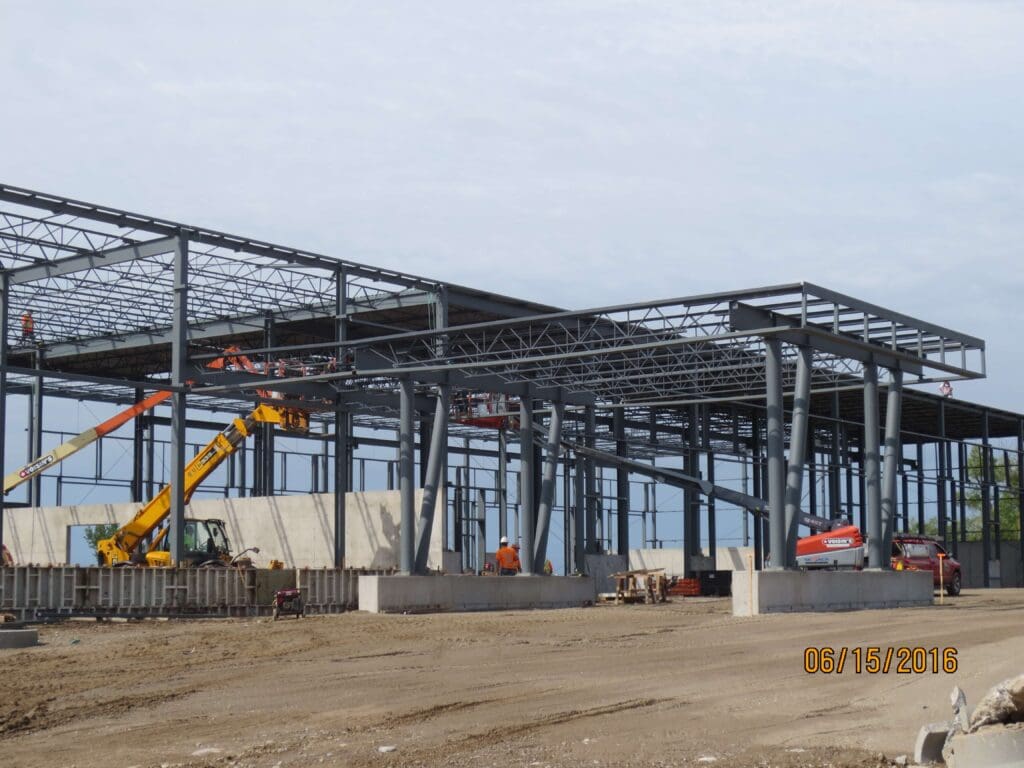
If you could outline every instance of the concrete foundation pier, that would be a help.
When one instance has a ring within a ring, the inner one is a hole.
[[[764,613],[850,610],[931,605],[933,601],[933,578],[931,572],[884,571],[755,571],[737,574],[732,582],[733,616],[750,616]]]
[[[391,575],[387,576],[361,576],[359,582],[359,610],[377,613],[465,611],[535,609],[577,607],[593,603],[596,598],[595,581],[590,577],[432,575],[420,576]]]

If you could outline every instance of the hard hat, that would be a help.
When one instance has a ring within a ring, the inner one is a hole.
[[[499,543],[502,544],[508,544],[508,539],[506,536],[502,536],[500,539]]]

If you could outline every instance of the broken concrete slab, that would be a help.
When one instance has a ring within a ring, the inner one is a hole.
[[[1024,768],[1024,723],[985,725],[978,730],[971,733],[957,733],[949,741],[943,751],[943,757],[948,768]]]
[[[937,722],[925,725],[920,729],[914,749],[914,761],[918,764],[943,763],[942,751],[945,744],[950,727],[950,722]]]

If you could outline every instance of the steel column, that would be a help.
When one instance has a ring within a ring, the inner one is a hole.
[[[883,569],[889,564],[889,557],[884,545],[886,536],[883,524],[881,492],[881,481],[879,461],[879,416],[878,393],[878,369],[874,363],[865,364],[863,369],[864,385],[864,437],[862,443],[862,471],[866,508],[869,568],[874,569]]]
[[[808,422],[811,370],[811,348],[801,346],[797,348],[797,363],[791,427],[790,444],[785,496],[785,527],[786,535],[784,568],[797,568],[796,555],[799,532],[802,486],[807,450]],[[773,546],[772,558],[774,563],[776,551]]]
[[[916,480],[916,502],[918,522],[918,533],[923,535],[925,531],[924,478],[924,453],[923,444],[918,442],[916,448],[917,459]]]
[[[508,537],[508,514],[507,481],[508,464],[507,457],[507,438],[504,428],[498,430],[498,469],[496,479],[496,489],[498,505],[498,517],[499,537]]]
[[[178,390],[171,396],[172,406],[170,447],[170,507],[168,540],[172,565],[179,564],[184,553],[184,532],[185,498],[184,480],[186,461],[186,427],[187,423],[186,396],[183,390]],[[187,376],[188,292],[188,240],[184,234],[180,234],[177,239],[174,257],[174,276],[172,322],[171,369],[171,383],[176,387],[183,387]]]
[[[781,342],[773,338],[765,340],[766,354],[765,364],[766,372],[767,432],[767,480],[768,488],[770,569],[777,570],[784,568],[786,559],[785,485],[786,473],[784,449],[785,440],[783,422],[782,363]]]
[[[585,572],[585,538],[586,534],[585,527],[586,507],[585,480],[585,462],[583,458],[577,457],[574,464],[574,503],[573,526],[573,560],[575,571],[581,574]]]
[[[899,472],[902,453],[900,434],[901,425],[902,371],[893,368],[889,373],[890,380],[888,385],[885,434],[884,483],[881,496],[881,511],[883,538],[881,546],[881,560],[872,560],[878,567],[887,571],[891,566],[890,556],[897,515],[897,476]]]
[[[598,524],[599,508],[596,465],[593,459],[587,458],[585,462],[585,553],[595,554],[601,551],[600,543],[598,539]],[[596,414],[594,406],[585,406],[584,413],[585,422],[584,443],[585,447],[593,449],[596,445]]]
[[[133,421],[132,466],[132,472],[130,493],[132,503],[141,503],[143,499],[143,483],[145,448],[145,423],[146,413],[141,413]],[[145,397],[145,391],[138,387],[135,391],[135,404],[141,402]]]
[[[422,500],[419,516],[419,522],[415,566],[416,573],[426,573],[435,513],[439,492],[443,486],[441,482],[442,467],[444,460],[444,447],[447,441],[450,389],[446,384],[438,387],[433,423],[430,433],[431,441],[427,458]]]
[[[554,402],[552,406],[547,440],[545,445],[542,483],[533,551],[534,573],[543,573],[546,556],[551,514],[554,501],[557,469],[559,458],[562,422],[564,413],[564,403]]]
[[[535,504],[533,479],[535,475],[533,441],[533,423],[532,402],[528,390],[520,400],[520,492],[520,531],[522,574],[531,576],[534,572],[534,550],[535,532],[534,519]]]
[[[982,427],[981,476],[980,480],[981,492],[981,513],[983,561],[983,587],[990,587],[991,578],[990,571],[990,563],[992,559],[992,542],[991,533],[992,511],[990,492],[991,463],[990,446],[989,413],[985,408],[982,415]]]
[[[350,482],[350,466],[348,461],[350,449],[350,415],[342,409],[342,397],[340,393],[335,397],[334,428],[334,501],[333,518],[334,542],[333,563],[336,568],[344,568],[347,545],[346,536],[347,514],[346,506],[348,489]],[[344,343],[347,339],[347,275],[343,269],[335,273],[335,339],[339,345],[335,355],[335,364],[344,364],[346,353]]]
[[[9,275],[5,272],[0,272],[0,467],[4,467],[6,463],[6,453],[5,448],[7,428],[6,420],[8,396],[7,378],[9,321],[10,304]],[[4,542],[4,510],[5,502],[4,495],[0,492],[0,553]]]
[[[399,567],[402,574],[408,575],[413,572],[415,565],[415,529],[414,486],[413,383],[408,378],[399,381],[400,396],[399,449],[400,533],[400,550]]]
[[[617,527],[617,553],[628,557],[629,547],[629,522],[630,502],[629,471],[623,468],[617,468],[616,473]],[[627,453],[627,443],[625,437],[625,415],[623,407],[616,407],[613,412],[613,426],[617,456],[626,457]]]
[[[940,401],[938,405],[938,431],[940,439],[937,445],[937,456],[938,474],[936,487],[937,493],[937,533],[945,548],[949,546],[947,531],[948,512],[946,495],[947,469],[946,455],[947,449],[946,434],[945,401]]]
[[[28,416],[28,453],[30,461],[40,457],[42,453],[43,415],[43,380],[41,376],[32,377],[30,385],[30,406]],[[42,476],[40,472],[30,479],[28,486],[28,502],[30,507],[41,507],[41,484]],[[36,371],[42,369],[43,352],[41,348],[37,346],[34,353]]]
[[[1018,539],[1021,562],[1024,563],[1024,418],[1018,420],[1017,451],[1017,475],[1018,529]]]
[[[685,489],[683,495],[684,503],[683,526],[683,577],[693,577],[694,571],[692,562],[694,556],[701,554],[700,539],[700,495],[694,489]],[[695,404],[688,408],[687,445],[683,458],[684,473],[695,477],[700,474],[699,465],[700,426],[698,409]]]

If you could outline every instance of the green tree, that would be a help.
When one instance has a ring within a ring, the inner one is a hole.
[[[991,452],[992,462],[989,475],[989,498],[993,519],[998,515],[1000,540],[1018,540],[1020,528],[1020,510],[1019,503],[1020,469],[1012,454],[994,448]],[[983,454],[981,446],[973,446],[968,456],[967,474],[970,483],[977,484],[966,489],[965,498],[967,506],[975,512],[969,515],[966,522],[967,539],[971,541],[982,540],[982,490],[976,485],[985,481]],[[996,505],[996,490],[993,484],[998,486],[998,509]]]
[[[108,538],[112,537],[119,527],[117,524],[99,524],[86,527],[84,534],[86,540],[92,549],[96,549],[99,541]]]

